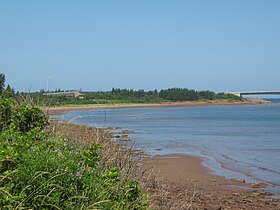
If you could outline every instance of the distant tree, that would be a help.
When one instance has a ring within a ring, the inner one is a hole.
[[[217,95],[213,92],[208,90],[204,91],[200,91],[199,93],[199,97],[202,99],[206,99],[213,100],[216,96]]]
[[[162,90],[159,92],[159,96],[164,99],[175,101],[191,101],[198,100],[199,98],[199,96],[197,92],[193,90],[190,90],[186,88],[168,88],[170,89]]]
[[[10,92],[12,92],[12,89],[9,84],[8,84],[5,91]]]
[[[0,73],[0,95],[4,92],[5,84],[5,75],[2,73]]]
[[[9,87],[11,86],[9,85],[8,84],[4,92],[3,93],[4,96],[8,98],[11,98],[15,96],[15,92],[13,88]]]

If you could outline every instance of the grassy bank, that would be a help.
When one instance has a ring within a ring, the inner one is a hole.
[[[49,124],[48,119],[39,108],[31,106],[25,103],[19,103],[9,98],[1,98],[0,111],[1,118],[0,149],[0,208],[3,209],[146,209],[148,205],[143,194],[136,181],[132,176],[137,155],[134,154],[132,159],[131,150],[121,149],[119,145],[110,143],[107,137],[108,134],[102,130],[96,129],[81,132],[73,132],[74,128],[63,124]]]

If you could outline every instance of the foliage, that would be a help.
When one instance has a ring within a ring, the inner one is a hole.
[[[141,192],[136,182],[128,179],[121,180],[118,168],[114,167],[107,169],[101,169],[98,167],[100,146],[94,143],[90,148],[81,148],[77,145],[69,143],[65,144],[63,139],[54,138],[50,138],[45,135],[41,137],[39,142],[31,144],[28,149],[26,147],[22,150],[18,147],[20,155],[16,159],[17,166],[15,168],[2,172],[2,181],[0,185],[0,206],[7,209],[18,209],[22,208],[27,209],[92,209],[145,209],[146,203],[141,200]],[[23,139],[18,135],[13,135],[17,137],[16,141],[21,144]],[[8,140],[1,136],[1,140],[7,142]],[[38,135],[39,129],[32,135]]]
[[[14,129],[18,129],[20,131],[25,133],[29,131],[34,128],[37,128],[42,129],[48,122],[48,120],[44,113],[38,108],[29,106],[27,103],[23,103],[17,107],[13,113],[11,119],[11,123],[14,128]]]
[[[218,93],[216,96],[216,99],[221,100],[225,100],[230,102],[237,101],[244,101],[245,99],[241,97],[231,94]]]
[[[4,129],[9,125],[11,121],[12,111],[12,100],[8,98],[0,98],[0,132]]]
[[[186,89],[180,88],[170,88],[172,89],[162,90],[161,90],[159,94],[162,98],[173,101],[191,101],[198,100],[199,98],[199,93],[193,90]]]
[[[7,85],[7,86],[4,92],[3,93],[3,97],[8,98],[14,98],[16,94],[15,93],[14,89],[9,86],[11,85]]]
[[[5,75],[2,73],[0,73],[0,96],[3,92],[5,87]]]
[[[104,168],[104,163],[100,164],[102,158],[101,145],[93,141],[90,147],[83,147],[73,141],[69,141],[57,133],[46,132],[45,127],[47,125],[48,119],[40,109],[25,103],[18,104],[12,98],[4,97],[2,94],[0,102],[0,203],[0,209],[146,209],[148,204],[145,201],[136,181],[122,176],[119,168],[110,164]]]

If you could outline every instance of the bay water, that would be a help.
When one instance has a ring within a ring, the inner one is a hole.
[[[55,116],[55,118],[60,118],[73,123],[101,127],[118,127],[134,132],[128,136],[135,139],[137,145],[151,155],[176,154],[188,154],[202,157],[204,160],[203,164],[209,168],[213,174],[221,175],[229,178],[244,179],[249,182],[264,182],[269,184],[268,190],[278,195],[280,194],[280,104],[274,104],[270,105],[251,105],[229,106],[205,106],[183,107],[153,107],[98,110],[71,111],[62,116]]]

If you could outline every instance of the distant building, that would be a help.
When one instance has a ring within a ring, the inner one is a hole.
[[[66,91],[64,92],[54,92],[44,93],[44,95],[49,96],[60,96],[70,98],[76,98],[83,99],[84,95],[78,91]]]

